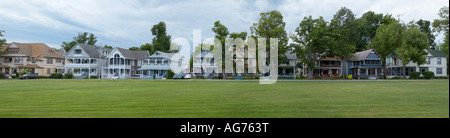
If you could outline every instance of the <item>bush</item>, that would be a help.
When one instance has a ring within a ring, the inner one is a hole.
[[[15,74],[18,76],[20,76],[26,74],[31,74],[31,70],[27,68],[23,69],[20,70],[20,71]]]
[[[214,76],[214,79],[218,79],[218,77],[216,76]]]
[[[401,77],[395,76],[397,77],[393,77],[390,79],[401,79]]]
[[[0,73],[0,79],[5,79],[7,77],[2,73]]]
[[[173,71],[169,69],[167,73],[167,79],[173,79],[173,77],[175,74]]]
[[[52,73],[51,75],[53,79],[62,79],[63,77],[64,76],[60,73]]]
[[[420,77],[420,72],[411,72],[410,75],[410,79],[419,79]]]
[[[435,76],[437,77],[433,77],[436,79],[450,79],[446,76]]]
[[[98,76],[94,75],[90,76],[90,79],[98,79]]]
[[[73,74],[67,73],[66,73],[63,78],[66,79],[72,79],[73,78]]]
[[[260,79],[260,77],[258,76],[253,77],[256,79]]]
[[[230,76],[226,77],[226,79],[234,79],[234,77],[233,76]]]
[[[434,78],[434,73],[430,71],[426,71],[422,72],[422,74],[425,79],[429,79]]]
[[[38,76],[38,79],[48,79],[50,77],[46,76]]]

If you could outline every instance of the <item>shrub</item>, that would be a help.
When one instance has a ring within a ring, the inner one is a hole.
[[[51,75],[53,79],[62,79],[63,77],[64,76],[60,73],[52,73]]]
[[[425,79],[429,79],[434,78],[434,73],[430,71],[426,71],[422,72],[422,74]]]
[[[46,76],[38,76],[38,79],[48,79],[50,77]]]
[[[98,76],[94,75],[90,76],[90,79],[98,79]]]
[[[153,78],[154,79],[156,79],[156,75],[154,73]]]
[[[31,74],[31,70],[27,68],[23,69],[20,70],[20,71],[15,74],[18,76],[20,76],[26,74]]]
[[[419,79],[420,77],[420,72],[411,72],[410,75],[410,79]]]
[[[437,77],[433,77],[436,79],[450,79],[446,76],[435,76]]]
[[[173,77],[175,74],[173,71],[169,69],[167,73],[167,79],[173,79]]]
[[[216,76],[214,76],[214,79],[218,79],[218,77]]]
[[[7,77],[2,73],[0,73],[0,79],[5,79]]]
[[[257,79],[261,78],[258,76],[253,77],[256,79]]]
[[[66,73],[63,78],[66,79],[72,79],[73,78],[73,74],[69,73]]]
[[[234,77],[233,76],[230,76],[226,77],[226,79],[234,79]]]

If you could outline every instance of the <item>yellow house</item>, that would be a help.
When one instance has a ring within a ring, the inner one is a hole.
[[[0,56],[0,73],[8,74],[14,77],[16,73],[22,69],[30,69],[32,74],[36,74],[40,76],[48,76],[53,73],[58,73],[57,66],[64,66],[65,62],[64,56],[57,51],[51,48],[43,43],[21,43],[14,42],[10,43],[6,43],[0,51],[4,51]]]

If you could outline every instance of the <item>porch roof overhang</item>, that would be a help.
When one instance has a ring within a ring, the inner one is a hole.
[[[358,66],[354,66],[356,67],[351,67],[351,69],[359,69],[357,68],[364,69],[376,68],[380,68],[382,69],[385,67],[370,67]]]
[[[314,67],[314,69],[342,69],[342,67]]]
[[[26,65],[21,65],[16,67],[21,68],[44,68],[39,66],[39,65],[32,64],[28,64]]]
[[[0,65],[0,68],[10,68],[10,66],[6,65]]]

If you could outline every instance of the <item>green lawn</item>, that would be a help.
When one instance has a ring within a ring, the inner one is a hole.
[[[11,117],[103,117],[123,117],[170,118],[176,117],[225,118],[309,118],[323,117],[327,118],[356,117],[449,117],[449,80],[437,81],[340,81],[322,82],[312,81],[290,82],[278,82],[273,85],[261,85],[257,82],[229,81],[162,81],[140,80],[103,80],[99,81],[95,80],[0,80],[0,118]]]

